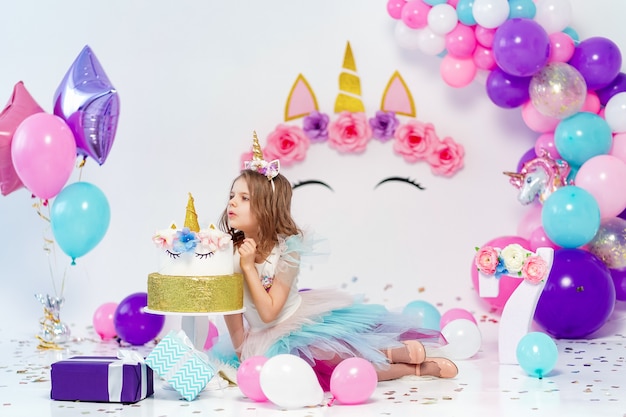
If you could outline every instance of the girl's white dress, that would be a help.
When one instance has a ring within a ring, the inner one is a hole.
[[[341,360],[355,356],[367,359],[380,369],[389,365],[384,352],[389,347],[401,346],[401,340],[415,339],[436,344],[445,343],[440,333],[433,330],[417,328],[411,317],[388,311],[383,305],[363,303],[344,291],[333,289],[316,289],[298,290],[298,273],[301,262],[313,253],[312,244],[298,235],[280,238],[278,243],[264,262],[256,265],[261,282],[268,291],[279,270],[281,279],[289,281],[290,291],[285,306],[277,318],[269,323],[263,323],[251,299],[248,289],[244,284],[244,301],[247,329],[243,344],[240,348],[241,360],[254,356],[271,356],[287,353],[297,355],[306,360],[316,372],[324,389],[328,389],[328,380],[334,368]],[[235,256],[235,271],[241,273],[237,250]]]

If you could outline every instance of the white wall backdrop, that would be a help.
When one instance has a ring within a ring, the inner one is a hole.
[[[264,139],[283,118],[285,102],[298,73],[307,77],[322,110],[332,114],[346,41],[351,43],[363,89],[363,101],[370,116],[379,108],[382,94],[391,74],[398,69],[412,92],[420,120],[434,123],[440,137],[451,136],[466,148],[465,168],[451,179],[432,175],[426,164],[409,165],[391,151],[391,144],[372,143],[361,155],[342,155],[324,145],[312,146],[304,162],[283,171],[292,182],[313,178],[327,181],[335,191],[309,187],[295,190],[294,211],[297,221],[327,238],[332,250],[327,262],[304,272],[302,287],[338,285],[395,309],[419,298],[442,308],[462,307],[478,312],[487,311],[471,287],[470,268],[475,247],[496,237],[517,234],[517,226],[527,209],[516,202],[516,192],[500,172],[515,169],[522,154],[533,145],[537,136],[523,124],[519,109],[502,110],[490,102],[480,81],[459,90],[446,86],[439,74],[439,58],[401,49],[394,38],[394,22],[387,14],[384,0],[252,1],[146,0],[142,1],[24,0],[1,3],[0,9],[0,97],[9,98],[15,83],[21,80],[42,108],[51,113],[54,92],[77,54],[89,44],[120,95],[121,113],[116,140],[104,166],[89,160],[82,170],[76,169],[69,182],[80,179],[98,186],[107,196],[111,209],[111,224],[101,244],[70,267],[70,259],[59,250],[48,256],[43,249],[43,238],[51,234],[46,222],[37,216],[30,193],[25,188],[0,198],[0,286],[2,294],[0,329],[15,333],[36,333],[42,308],[32,294],[62,292],[66,300],[62,319],[80,328],[91,323],[94,310],[106,301],[118,302],[131,293],[146,290],[147,275],[157,268],[151,234],[173,221],[183,222],[188,191],[194,195],[201,225],[216,221],[226,202],[231,181],[238,171],[240,154],[249,150],[252,129]],[[624,2],[617,0],[570,0],[573,12],[572,25],[582,38],[608,36],[626,52],[626,35],[623,29]],[[396,183],[374,190],[376,182],[393,175],[413,178],[427,188],[424,192]]]

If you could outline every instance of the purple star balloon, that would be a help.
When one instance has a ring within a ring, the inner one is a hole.
[[[85,46],[73,63],[55,92],[54,99],[54,114],[64,119],[74,134],[78,153],[94,159],[101,165],[105,162],[114,141],[119,115],[119,96],[106,75],[100,63],[89,46]]]

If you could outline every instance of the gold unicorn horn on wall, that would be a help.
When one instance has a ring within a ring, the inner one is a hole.
[[[349,41],[345,51],[343,65],[343,70],[340,74],[339,79],[339,88],[340,92],[337,96],[334,109],[335,113],[340,113],[341,111],[360,112],[365,112],[365,108],[361,99],[361,89],[360,80],[356,72],[357,71],[355,62]]]

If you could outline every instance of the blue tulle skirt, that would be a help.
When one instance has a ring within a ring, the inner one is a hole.
[[[249,331],[242,347],[242,361],[247,357],[259,355],[270,357],[285,353],[297,355],[307,361],[316,372],[323,388],[328,391],[328,382],[333,369],[341,361],[350,357],[360,357],[369,361],[378,369],[384,369],[389,366],[385,353],[386,349],[402,346],[402,340],[418,340],[427,345],[440,346],[446,342],[438,331],[418,328],[413,317],[390,311],[382,305],[365,303],[342,291],[331,289],[314,289],[301,292],[302,300],[300,307],[293,316],[273,327],[256,331]]]

